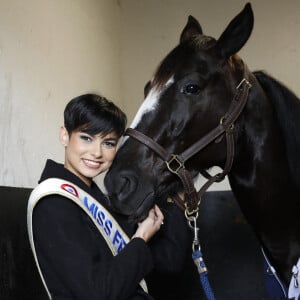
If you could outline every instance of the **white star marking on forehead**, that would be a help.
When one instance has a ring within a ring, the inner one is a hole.
[[[130,126],[130,128],[134,128],[138,125],[142,118],[142,116],[151,111],[155,110],[156,107],[161,94],[167,88],[173,83],[174,83],[174,79],[172,76],[166,83],[163,87],[162,89],[158,90],[156,86],[153,87],[149,92],[147,96],[142,104],[139,109],[135,117]]]
[[[150,111],[153,111],[157,105],[158,101],[159,98],[163,91],[167,88],[172,84],[174,83],[174,80],[173,75],[166,83],[163,87],[162,89],[158,90],[156,86],[152,87],[147,96],[140,107],[131,124],[129,127],[132,128],[136,128],[136,127],[139,123],[141,120],[143,115]],[[128,136],[125,136],[121,142],[119,148],[124,145],[128,138]]]

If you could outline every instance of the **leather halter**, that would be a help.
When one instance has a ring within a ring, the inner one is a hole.
[[[151,149],[164,160],[169,171],[177,175],[181,179],[184,189],[184,198],[183,202],[177,194],[174,200],[185,212],[185,214],[188,219],[194,214],[198,215],[198,208],[202,196],[212,183],[222,181],[229,172],[232,166],[235,152],[234,145],[234,123],[237,119],[242,111],[246,103],[249,91],[252,85],[244,77],[236,88],[237,91],[226,114],[221,118],[218,126],[217,126],[207,134],[180,154],[172,154],[168,152],[160,145],[151,138],[145,135],[141,132],[131,128],[126,129],[125,134],[137,140]],[[188,170],[185,168],[184,163],[190,158],[214,141],[218,144],[221,140],[225,132],[227,147],[227,156],[225,165],[223,171],[212,176],[205,171],[203,175],[208,178],[207,182],[202,186],[199,192],[196,191],[193,180]]]

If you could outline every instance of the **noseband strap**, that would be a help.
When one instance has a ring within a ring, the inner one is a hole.
[[[244,78],[237,87],[237,91],[226,114],[220,119],[219,125],[212,130],[198,141],[180,154],[172,154],[168,152],[160,145],[151,138],[141,132],[131,128],[126,129],[125,135],[132,137],[152,150],[164,160],[169,171],[175,174],[180,178],[184,188],[184,205],[180,204],[179,207],[184,208],[187,217],[198,213],[198,208],[202,196],[212,183],[222,181],[231,169],[234,157],[234,124],[245,106],[250,88],[251,88],[251,84]],[[205,171],[204,174],[208,179],[198,192],[196,191],[192,177],[184,165],[187,160],[203,149],[212,142],[218,143],[222,139],[224,132],[226,137],[227,149],[226,162],[222,172],[212,176]]]
[[[134,138],[146,146],[151,149],[157,154],[165,161],[167,161],[171,158],[172,154],[168,153],[162,146],[157,143],[152,139],[141,132],[131,128],[127,128],[125,134]]]

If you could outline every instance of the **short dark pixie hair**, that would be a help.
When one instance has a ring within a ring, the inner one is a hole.
[[[75,131],[81,131],[91,135],[99,134],[100,133],[104,135],[114,132],[118,138],[124,133],[127,121],[125,113],[112,102],[101,96],[94,94],[84,94],[71,100],[66,106],[64,112],[64,125],[70,136]]]

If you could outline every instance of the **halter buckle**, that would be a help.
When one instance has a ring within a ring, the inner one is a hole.
[[[169,171],[177,175],[178,175],[178,171],[182,168],[185,168],[184,164],[185,163],[181,161],[178,155],[174,154],[171,154],[171,159],[170,157],[169,161],[165,161],[166,164]],[[171,166],[171,164],[175,164],[173,163],[177,163],[177,166]]]
[[[243,78],[236,88],[236,89],[240,89],[243,84],[245,83],[248,87],[249,88],[253,87],[252,86],[252,85],[249,81],[244,78]]]

